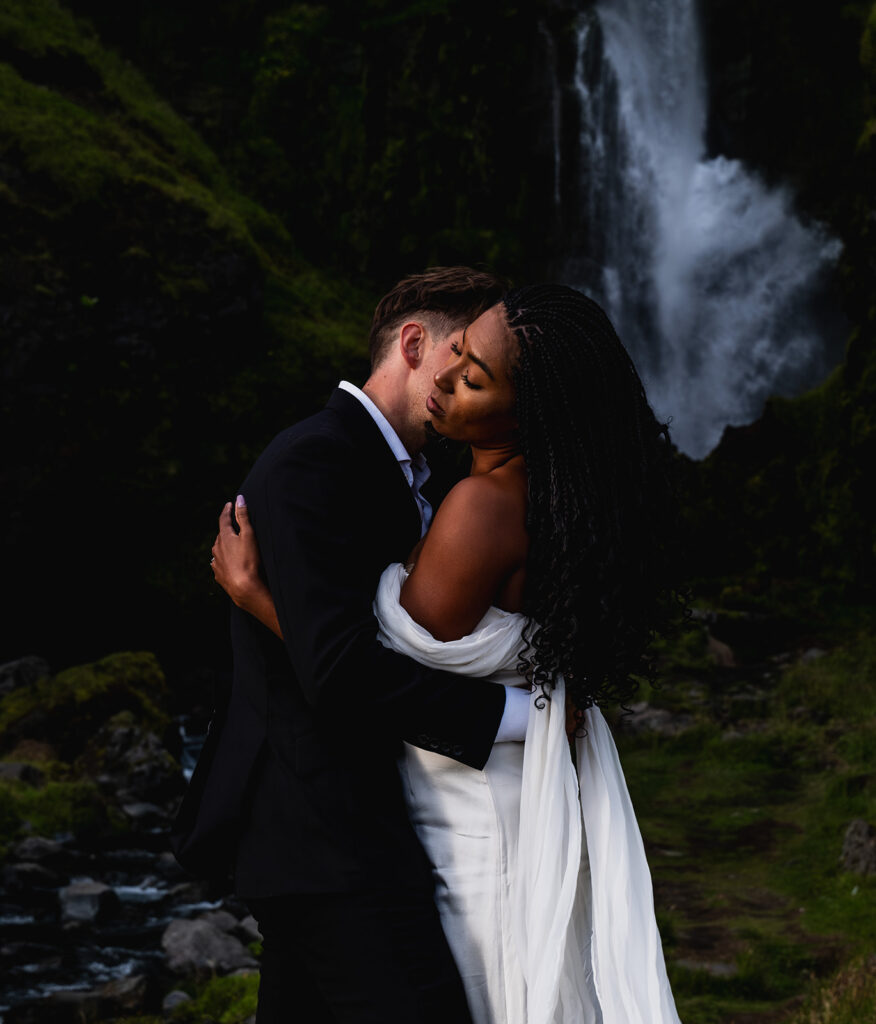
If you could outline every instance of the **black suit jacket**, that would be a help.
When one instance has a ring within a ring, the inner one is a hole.
[[[504,709],[503,687],[428,669],[379,645],[372,604],[381,571],[391,562],[405,560],[421,533],[418,509],[396,460],[371,417],[354,397],[338,389],[322,412],[276,436],[242,485],[283,634],[283,643],[246,613],[232,609],[233,681],[228,706],[217,715],[178,818],[173,845],[182,864],[201,874],[234,864],[237,892],[246,897],[428,882],[430,867],[407,819],[396,764],[403,738],[479,768],[486,762]]]

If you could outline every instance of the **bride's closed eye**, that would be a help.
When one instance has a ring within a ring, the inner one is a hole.
[[[465,385],[467,387],[474,390],[478,390],[482,389],[482,386],[473,383],[469,381],[468,372],[461,374],[461,379]]]
[[[452,342],[450,345],[450,349],[453,354],[457,355],[461,355],[461,350],[457,342]]]

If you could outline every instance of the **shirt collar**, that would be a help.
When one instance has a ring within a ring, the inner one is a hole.
[[[397,460],[403,468],[410,467],[417,475],[422,477],[422,483],[429,474],[427,464],[422,452],[413,457],[408,452],[390,423],[374,402],[360,389],[346,380],[342,380],[337,387],[350,394],[360,402],[373,419]]]

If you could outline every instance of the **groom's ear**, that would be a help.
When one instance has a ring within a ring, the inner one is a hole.
[[[425,325],[418,321],[408,321],[401,326],[399,334],[399,346],[402,355],[409,368],[416,369],[422,360],[427,342]]]

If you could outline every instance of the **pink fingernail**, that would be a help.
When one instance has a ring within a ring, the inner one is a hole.
[[[236,507],[246,507],[246,502],[244,497],[242,494],[238,494],[236,498]]]

